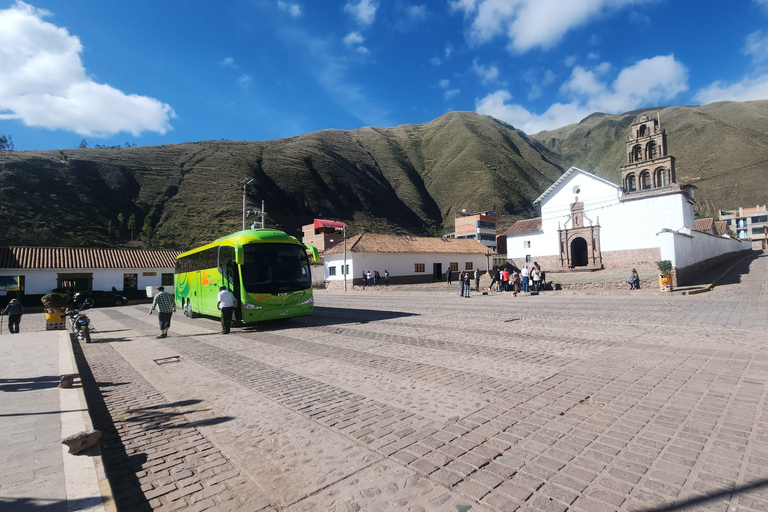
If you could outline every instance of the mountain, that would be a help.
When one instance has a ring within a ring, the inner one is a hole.
[[[301,226],[316,217],[346,221],[356,230],[442,233],[444,227],[453,225],[453,214],[464,207],[472,211],[497,209],[516,218],[536,214],[531,201],[563,173],[561,168],[543,155],[526,134],[496,119],[469,112],[454,112],[422,125],[406,125],[388,129],[369,127],[351,131],[327,130],[268,142],[214,141],[146,147],[23,152],[9,151],[0,153],[0,222],[5,226],[0,244],[57,245],[111,245],[107,222],[117,226],[117,214],[136,215],[138,222],[136,234],[145,222],[154,231],[152,246],[185,249],[241,228],[243,182],[254,180],[246,189],[249,209],[266,202],[268,225],[299,236]]]
[[[631,123],[643,114],[653,117],[659,116],[662,128],[666,131],[669,154],[675,157],[677,181],[694,184],[698,209],[702,216],[713,216],[720,209],[731,209],[765,204],[768,199],[768,101],[721,102],[698,106],[675,106],[634,111],[619,115],[594,114],[575,124],[554,130],[537,133],[531,137],[538,142],[537,147],[547,158],[565,168],[576,166],[620,185],[620,167],[627,163],[626,142]]]
[[[667,135],[669,154],[676,157],[677,181],[694,183],[701,214],[765,203],[768,196],[768,101],[714,103],[702,106],[676,106],[634,111],[619,115],[593,114],[579,123],[530,136],[499,120],[469,112],[452,112],[426,124],[381,128],[368,127],[350,131],[328,130],[272,141],[213,141],[146,147],[23,152],[0,151],[0,245],[131,246],[125,225],[119,235],[109,233],[110,222],[116,230],[118,214],[137,216],[136,238],[144,224],[149,231],[141,240],[155,247],[187,249],[241,228],[243,183],[254,180],[246,189],[249,209],[266,202],[267,224],[300,236],[300,226],[318,217],[346,221],[356,234],[363,230],[435,235],[452,228],[454,214],[465,208],[471,211],[497,210],[501,230],[517,219],[538,215],[532,202],[572,164],[619,184],[621,165],[626,164],[626,141],[631,123],[642,114],[659,117]]]

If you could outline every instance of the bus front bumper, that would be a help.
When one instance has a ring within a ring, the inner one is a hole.
[[[313,304],[307,305],[299,305],[280,308],[273,308],[261,310],[255,310],[243,309],[243,322],[250,323],[290,318],[309,315],[313,314]]]

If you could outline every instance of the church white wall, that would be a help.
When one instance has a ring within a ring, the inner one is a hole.
[[[114,286],[120,292],[123,288],[123,274],[138,274],[138,289],[142,290],[149,286],[161,286],[161,273],[173,273],[173,269],[167,268],[143,268],[141,269],[4,269],[0,270],[0,275],[17,276],[25,276],[25,286],[24,293],[28,295],[49,293],[53,289],[57,287],[57,279],[59,274],[93,274],[92,289],[108,291]],[[155,276],[144,276],[143,273],[155,273]]]
[[[419,253],[347,253],[347,262],[349,269],[348,282],[352,279],[360,278],[363,272],[378,270],[383,279],[385,269],[389,271],[390,277],[413,276],[431,276],[433,271],[433,263],[441,263],[443,275],[448,268],[451,262],[458,262],[460,271],[464,270],[466,262],[472,262],[473,268],[477,268],[482,271],[486,270],[488,258],[482,254]],[[344,277],[341,270],[343,263],[343,254],[325,255],[325,278],[330,281],[343,281]],[[426,266],[424,272],[415,272],[415,263],[422,263]],[[327,269],[332,266],[336,268],[336,275],[332,277]]]
[[[693,208],[681,193],[623,202],[619,202],[621,189],[584,173],[576,172],[570,176],[545,198],[542,208],[542,232],[507,237],[507,252],[510,259],[521,261],[529,254],[533,260],[537,257],[558,256],[560,251],[557,230],[565,226],[570,214],[570,205],[577,199],[584,203],[584,226],[600,224],[601,252],[659,248],[660,244],[657,234],[664,229],[678,230],[684,227],[693,227],[694,221]]]
[[[685,268],[706,260],[745,250],[751,250],[751,243],[734,239],[718,237],[695,231],[691,231],[690,235],[668,232],[658,234],[662,260],[670,260],[675,268]]]

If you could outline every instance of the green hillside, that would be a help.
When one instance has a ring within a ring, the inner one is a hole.
[[[551,131],[542,132],[533,136],[541,145],[539,149],[564,168],[575,166],[592,172],[615,183],[620,183],[620,167],[626,163],[626,141],[630,124],[643,113],[653,117],[659,116],[667,135],[668,153],[676,158],[677,181],[696,185],[695,196],[702,215],[711,216],[719,209],[730,209],[742,206],[751,206],[768,203],[768,185],[765,178],[768,174],[768,101],[747,102],[720,102],[702,106],[670,107],[635,111],[620,115],[593,114],[579,123]]]
[[[247,188],[249,208],[266,201],[269,225],[299,236],[301,226],[316,217],[346,221],[356,230],[439,233],[453,224],[454,211],[498,209],[510,219],[533,214],[532,200],[562,174],[562,169],[542,156],[525,134],[490,117],[458,111],[423,125],[407,125],[389,129],[367,128],[351,131],[329,130],[267,142],[219,141],[118,149],[78,149],[31,152],[3,152],[0,156],[0,220],[6,228],[2,234],[2,244],[57,245],[113,245],[126,239],[127,232],[109,237],[108,222],[117,223],[117,214],[136,215],[139,229],[146,222],[155,233],[149,244],[157,247],[188,248],[240,228],[242,219],[242,184],[251,177],[255,181]]]

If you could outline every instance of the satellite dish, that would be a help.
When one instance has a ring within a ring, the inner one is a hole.
[[[467,209],[465,208],[461,210],[461,213],[465,215],[468,213]]]

